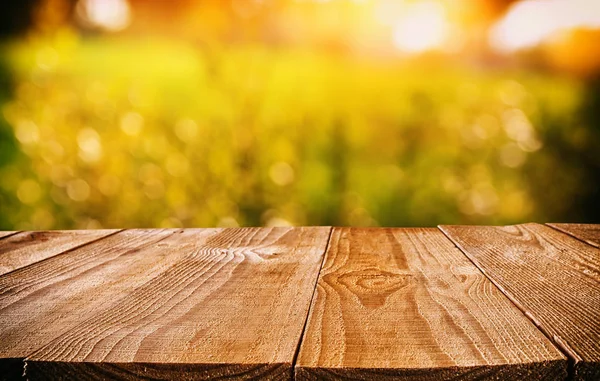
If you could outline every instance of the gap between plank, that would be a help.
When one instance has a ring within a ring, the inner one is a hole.
[[[0,237],[0,240],[2,240],[13,236],[22,232],[23,231],[14,231],[14,232],[5,236]]]
[[[567,376],[564,381],[569,381],[574,379],[574,368],[576,363],[580,361],[581,358],[565,344],[562,341],[559,337],[551,335],[547,330],[542,327],[540,322],[536,320],[534,316],[520,303],[508,293],[505,289],[489,276],[481,266],[467,254],[465,250],[458,244],[438,225],[437,227],[452,243],[455,247],[459,249],[468,260],[510,301],[519,309],[528,320],[532,322],[539,331],[558,349],[567,357]]]
[[[25,266],[14,269],[4,274],[0,275],[0,277],[10,274],[15,271],[21,270],[45,261],[50,259],[70,252],[90,244],[95,243],[108,237],[109,237],[117,234],[127,229],[121,229],[114,232],[98,238],[84,243],[80,245],[71,248],[35,262],[29,264]],[[18,232],[7,237],[11,237],[22,232]]]
[[[330,230],[327,241],[316,278],[315,283],[309,304],[309,306],[301,333],[296,350],[293,357],[291,369],[291,380],[295,380],[295,368],[297,360],[303,340],[305,332],[308,322],[313,302],[316,292],[320,275],[325,259],[326,255],[328,251],[334,229],[334,227],[330,227]]]
[[[544,226],[546,226],[550,228],[563,234],[576,239],[577,240],[596,249],[598,248],[598,247],[583,239],[575,235],[570,232],[563,230],[557,227],[551,225],[547,223],[544,223]]]

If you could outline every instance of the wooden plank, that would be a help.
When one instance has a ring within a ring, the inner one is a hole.
[[[550,223],[546,225],[548,225],[583,241],[587,243],[596,247],[600,248],[600,224],[570,224],[554,223]]]
[[[228,229],[189,249],[173,248],[182,254],[174,257],[168,270],[156,273],[152,278],[133,291],[108,308],[96,308],[93,314],[27,358],[26,375],[31,379],[42,379],[59,374],[71,378],[80,378],[83,374],[92,378],[120,378],[129,379],[145,377],[168,379],[291,379],[293,359],[299,343],[331,228],[243,228]],[[130,280],[123,278],[119,283],[124,287]]]
[[[595,380],[600,379],[600,250],[549,227],[536,224],[526,224],[517,226],[495,227],[442,226],[443,230],[490,279],[495,283],[558,345],[571,357],[574,363],[573,374],[574,379]]]
[[[0,275],[31,264],[94,241],[115,233],[119,230],[66,230],[62,231],[40,231],[22,232],[5,238],[0,241]]]
[[[364,380],[455,380],[494,379],[512,380],[561,379],[566,376],[566,359],[538,329],[437,229],[380,229],[335,228],[332,235],[311,308],[295,371],[297,380],[357,379]]]
[[[110,305],[115,300],[131,293],[132,289],[152,279],[156,273],[169,268],[173,257],[179,254],[165,252],[169,247],[182,246],[178,236],[183,235],[182,230],[169,229],[165,230],[131,230],[123,231],[82,247],[17,270],[0,277],[0,379],[17,379],[23,372],[24,358],[73,326],[86,320],[86,316]],[[192,230],[185,232],[199,242],[217,231],[213,230],[200,231]]]
[[[9,237],[7,236],[13,235],[17,233],[17,231],[0,231],[0,239],[4,238],[5,237]]]

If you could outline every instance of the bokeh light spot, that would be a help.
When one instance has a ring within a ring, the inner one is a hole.
[[[32,144],[38,142],[39,138],[39,130],[37,126],[33,121],[25,120],[18,123],[16,127],[15,133],[16,137],[21,143],[26,144]]]
[[[84,161],[89,163],[93,163],[97,162],[102,158],[103,152],[101,140],[99,135],[95,129],[91,128],[85,128],[80,130],[77,136],[77,140],[79,148],[79,157]]]
[[[33,204],[40,199],[41,195],[41,190],[40,186],[36,180],[28,179],[21,182],[18,187],[17,191],[17,195],[20,201],[26,204]]]
[[[295,174],[294,170],[291,165],[286,162],[277,162],[270,167],[269,171],[269,175],[271,179],[276,185],[283,186],[289,185],[293,182],[295,178]]]
[[[67,184],[67,193],[70,199],[74,201],[81,202],[87,200],[90,195],[90,188],[88,184],[85,180],[81,179],[74,179]]]
[[[573,28],[600,28],[600,2],[593,0],[526,0],[515,3],[504,17],[490,30],[490,40],[493,47],[502,52],[507,52],[534,47],[555,36],[560,32]]]
[[[183,142],[188,142],[193,140],[197,137],[198,133],[198,125],[194,120],[190,119],[182,119],[177,122],[175,126],[175,133],[178,138]]]
[[[144,119],[139,113],[135,112],[128,112],[121,117],[120,124],[122,131],[126,134],[130,136],[135,136],[139,135],[142,130],[144,123]]]
[[[527,157],[525,152],[521,149],[520,149],[518,145],[514,143],[508,143],[501,148],[499,154],[499,158],[501,163],[505,166],[511,168],[517,168],[521,166],[525,163]]]
[[[418,53],[441,47],[448,35],[449,27],[444,8],[440,3],[431,1],[424,1],[408,5],[403,16],[397,23],[394,28],[393,35],[393,40],[396,47],[401,50],[408,53]]]
[[[130,10],[127,1],[123,0],[80,0],[77,5],[77,14],[82,22],[87,25],[111,31],[117,31],[126,28],[130,22]]]

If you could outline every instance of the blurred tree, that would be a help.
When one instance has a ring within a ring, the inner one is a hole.
[[[0,2],[0,43],[25,32],[31,27],[33,20],[33,10],[38,1],[36,0],[24,0],[20,1],[4,1]],[[0,171],[6,166],[14,161],[19,151],[12,129],[2,113],[0,113]],[[4,105],[12,97],[14,88],[13,75],[5,55],[0,52],[0,106]],[[14,205],[18,202],[14,192],[9,191],[6,187],[0,187],[0,229],[10,229],[11,225],[5,216],[8,211],[6,208],[10,205]]]
[[[256,225],[278,223],[352,225],[434,225],[440,223],[508,223],[529,220],[595,220],[599,214],[594,206],[598,196],[598,82],[590,82],[584,95],[583,81],[547,71],[526,70],[504,71],[489,70],[478,56],[485,48],[473,48],[473,54],[453,59],[452,53],[432,52],[417,57],[403,56],[391,44],[390,31],[398,17],[385,24],[360,12],[379,2],[332,1],[176,0],[129,0],[131,23],[126,30],[112,30],[76,21],[75,0],[40,0],[29,3],[29,37],[13,39],[0,71],[2,114],[10,123],[0,119],[0,227],[5,228]],[[484,45],[487,26],[503,13],[512,1],[457,0],[457,13],[466,20],[466,34]],[[371,36],[376,43],[385,42],[383,54],[367,54]],[[489,60],[506,70],[506,56]],[[6,35],[17,35],[28,28],[23,25]],[[587,57],[585,49],[575,56]]]
[[[600,223],[600,150],[598,149],[600,146],[600,73],[596,73],[596,77],[589,80],[586,92],[584,98],[583,109],[581,114],[583,118],[582,122],[587,126],[585,136],[580,137],[581,144],[585,147],[584,154],[584,164],[586,172],[589,174],[585,182],[585,190],[582,198],[576,202],[578,211],[574,213],[573,221],[581,220],[596,223]]]
[[[39,0],[21,0],[17,1],[0,1],[0,39],[4,39],[26,31],[31,26],[33,19],[33,9],[38,4]]]
[[[544,52],[551,65],[556,69],[585,77],[594,76],[600,73],[600,29],[573,29],[562,33],[544,46]]]

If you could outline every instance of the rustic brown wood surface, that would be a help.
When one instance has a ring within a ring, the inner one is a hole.
[[[569,224],[551,223],[546,225],[548,225],[559,230],[564,232],[589,244],[600,248],[600,224]]]
[[[0,275],[28,265],[66,251],[102,238],[118,231],[116,230],[73,230],[71,231],[44,231],[22,232],[4,238],[0,240]]]
[[[0,274],[0,380],[195,379],[414,380],[492,380],[497,379],[600,380],[600,248],[595,246],[600,225],[528,224],[509,227],[470,227],[444,226],[440,229],[325,228],[145,229],[104,231],[0,232],[0,264],[11,257],[13,268]]]
[[[189,236],[187,248],[179,243],[170,250],[165,249],[169,266],[162,271],[155,271],[153,276],[141,285],[132,287],[130,281],[139,277],[121,277],[116,286],[129,289],[131,293],[120,298],[113,297],[114,303],[94,309],[94,313],[69,328],[27,358],[26,375],[31,379],[44,379],[47,375],[58,373],[74,379],[86,374],[91,378],[114,377],[130,378],[153,377],[176,379],[291,379],[294,356],[299,343],[331,228],[241,228],[225,230],[202,241]],[[187,364],[181,370],[179,364]]]
[[[17,231],[0,231],[0,239],[4,238],[17,233]]]
[[[505,227],[467,226],[441,226],[443,230],[490,279],[500,288],[574,361],[573,379],[600,380],[600,250],[547,226],[535,224],[525,224]]]
[[[82,247],[17,270],[0,277],[0,375],[21,375],[23,371],[23,359],[71,327],[86,320],[88,315],[96,313],[110,305],[113,301],[130,293],[132,288],[150,280],[158,272],[169,268],[171,254],[167,255],[164,249],[175,244],[175,234],[183,234],[181,230],[158,230],[135,230],[123,231]],[[217,232],[213,230],[203,231],[188,231],[189,235],[197,235],[200,241],[208,235]]]
[[[368,380],[392,379],[397,380],[458,380],[493,379],[514,380],[563,379],[566,375],[566,359],[536,327],[437,229],[379,229],[334,228],[314,298],[295,370],[297,380],[353,379]]]

